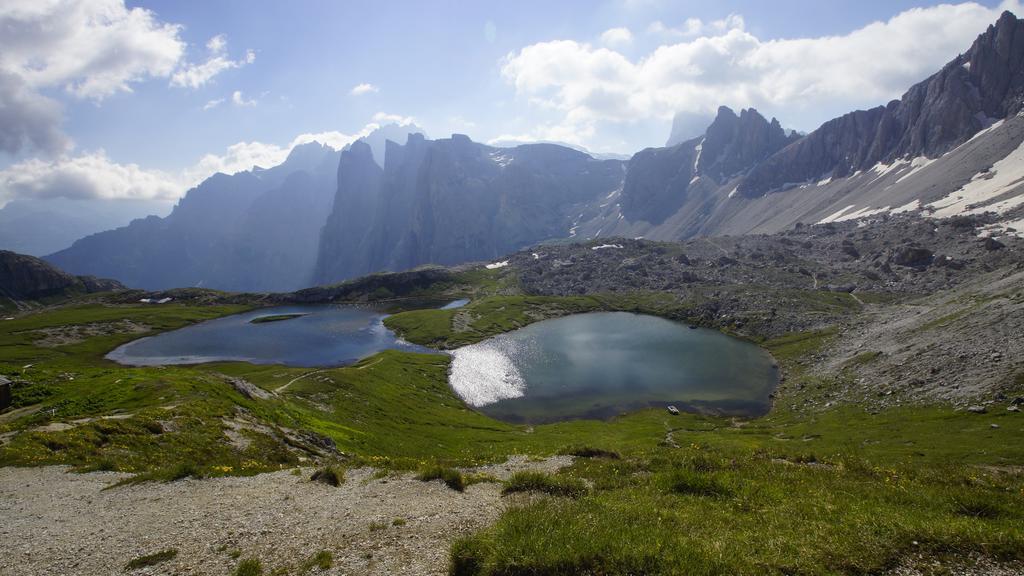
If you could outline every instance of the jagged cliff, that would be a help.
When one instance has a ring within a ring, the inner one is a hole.
[[[775,117],[768,121],[754,109],[742,110],[739,116],[723,105],[704,135],[671,147],[646,149],[633,156],[627,167],[627,173],[621,197],[622,213],[626,218],[660,224],[684,205],[690,187],[707,186],[708,182],[700,183],[701,178],[708,178],[713,183],[719,185],[751,168],[795,139],[787,135]]]
[[[447,139],[428,140],[421,135],[411,135],[405,145],[388,141],[383,171],[374,165],[367,147],[355,145],[341,155],[338,176],[338,188],[333,211],[323,230],[314,281],[323,284],[382,270],[401,270],[428,263],[449,264],[497,257],[540,240],[567,236],[575,211],[620,187],[623,173],[621,161],[595,159],[581,152],[553,144],[536,144],[507,148],[488,147],[459,134]]]
[[[901,99],[869,110],[855,111],[830,121],[794,144],[757,166],[739,186],[740,194],[753,197],[796,183],[827,178],[842,178],[871,168],[879,163],[888,164],[899,158],[938,157],[953,149],[996,120],[1017,114],[1021,109],[1024,96],[1024,21],[1005,11],[1000,19],[976,40],[968,51],[947,64],[937,73],[910,88]]]

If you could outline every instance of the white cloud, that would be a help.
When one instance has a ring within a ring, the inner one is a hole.
[[[255,61],[255,51],[247,50],[244,57],[238,60],[231,60],[227,55],[227,41],[224,35],[216,35],[207,42],[208,57],[206,61],[200,64],[186,64],[177,70],[171,77],[170,82],[172,86],[196,89],[201,87],[212,81],[215,77],[224,71],[242,67]]]
[[[52,154],[62,152],[70,147],[70,140],[60,131],[61,113],[60,105],[55,101],[33,91],[18,76],[0,72],[0,151],[15,155],[25,146],[29,146],[37,150]]]
[[[639,59],[631,59],[614,50],[569,40],[557,40],[530,45],[509,54],[503,62],[502,76],[515,87],[517,95],[541,110],[560,113],[562,119],[530,135],[585,134],[601,122],[625,123],[641,120],[670,118],[677,111],[708,114],[723,104],[735,107],[789,108],[799,110],[844,111],[852,107],[881,104],[905,91],[909,86],[934,72],[964,49],[999,16],[1000,9],[1018,7],[1016,0],[997,9],[970,3],[910,9],[884,22],[876,22],[845,35],[795,39],[763,40],[746,31],[742,17],[734,15],[712,23],[691,20],[671,33],[678,35],[703,35],[659,47]],[[666,33],[669,29],[657,22],[652,31]]]
[[[352,88],[350,91],[350,95],[357,96],[379,92],[379,88],[373,84],[367,83],[360,83]]]
[[[57,87],[74,97],[99,101],[118,92],[131,92],[131,84],[153,77],[167,77],[172,73],[182,56],[186,44],[179,38],[180,26],[159,21],[151,11],[141,8],[127,8],[121,0],[5,0],[0,5],[0,91],[0,150],[14,154],[26,146],[50,153],[58,153],[68,148],[70,142],[60,131],[61,113],[59,103],[40,94],[40,90]]]
[[[679,27],[669,27],[660,21],[654,21],[648,27],[648,33],[676,39],[693,37],[703,34],[719,34],[732,30],[744,30],[745,22],[742,16],[737,14],[730,14],[724,18],[705,23],[700,18],[688,18]]]
[[[241,91],[236,90],[232,93],[231,100],[232,104],[236,106],[243,107],[253,107],[257,105],[257,101],[253,98],[245,99]]]
[[[224,97],[217,99],[211,99],[203,106],[203,110],[206,111],[217,107],[225,101]]]
[[[181,181],[163,172],[143,169],[134,164],[118,164],[110,161],[102,150],[74,157],[62,156],[52,161],[30,159],[10,166],[0,172],[0,204],[16,197],[50,198],[59,197],[75,199],[149,199],[166,200],[178,197],[181,192]]]
[[[633,36],[630,30],[624,27],[610,28],[601,34],[601,42],[605,45],[611,47],[628,45],[632,42]]]
[[[373,121],[382,124],[396,124],[403,126],[415,123],[415,119],[411,116],[404,116],[386,113],[384,112],[377,112],[372,118]]]

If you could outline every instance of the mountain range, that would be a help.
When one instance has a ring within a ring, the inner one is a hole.
[[[340,151],[317,144],[298,146],[281,166],[229,175],[217,174],[190,191],[168,217],[140,219],[122,228],[87,237],[46,259],[73,273],[116,278],[128,285],[153,289],[188,286],[254,291],[279,291],[338,281],[378,271],[491,259],[540,242],[617,236],[669,240],[718,235],[775,232],[802,223],[838,221],[917,211],[935,217],[996,212],[989,234],[1015,233],[1024,226],[1024,22],[1006,11],[967,51],[887,105],[843,115],[802,136],[751,109],[736,111],[723,106],[703,134],[666,147],[641,150],[628,160],[600,159],[558,144],[527,144],[509,148],[486,146],[461,135],[430,141],[417,130],[396,130],[372,135]]]

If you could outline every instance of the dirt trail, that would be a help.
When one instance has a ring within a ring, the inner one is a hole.
[[[266,573],[285,566],[294,567],[322,549],[332,552],[335,567],[325,573],[354,575],[387,574],[445,574],[449,542],[484,527],[495,521],[510,501],[500,496],[500,484],[486,483],[469,486],[464,493],[454,492],[439,481],[420,482],[408,474],[378,479],[370,468],[347,471],[347,481],[337,488],[309,481],[310,468],[294,476],[290,470],[254,476],[144,484],[103,490],[127,475],[115,473],[71,474],[61,467],[0,468],[0,541],[4,542],[4,553],[0,555],[0,576],[125,574],[124,564],[137,557],[173,547],[179,552],[175,559],[135,574],[231,574],[238,561],[228,554],[238,548],[242,558],[259,557]],[[479,470],[501,478],[515,471],[526,469],[553,471],[572,462],[566,456],[533,462],[520,458]],[[405,525],[392,525],[400,517]]]
[[[292,379],[285,384],[275,389],[274,392],[275,394],[279,394],[283,392],[290,386],[294,383],[306,377],[326,371],[326,369],[322,370],[316,370],[305,373],[299,376]]]

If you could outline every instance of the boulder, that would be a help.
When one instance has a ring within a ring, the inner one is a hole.
[[[904,246],[894,251],[889,259],[890,262],[897,265],[911,267],[925,267],[931,264],[935,256],[932,251],[922,247],[912,246]]]
[[[983,247],[988,251],[995,251],[1006,247],[1004,244],[993,238],[987,236],[982,242]]]

